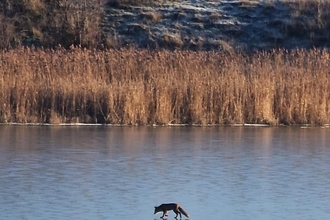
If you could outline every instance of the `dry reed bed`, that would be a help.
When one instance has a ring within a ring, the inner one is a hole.
[[[0,69],[0,122],[77,123],[103,123],[139,125],[176,123],[199,124],[267,123],[272,125],[285,124],[309,124],[322,125],[330,122],[330,71],[329,67],[330,55],[329,51],[311,50],[298,50],[289,52],[284,50],[260,53],[249,56],[238,54],[231,55],[215,52],[156,51],[129,49],[99,51],[76,48],[49,50],[21,48],[1,52]]]

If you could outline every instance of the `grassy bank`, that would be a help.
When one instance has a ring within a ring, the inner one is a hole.
[[[275,125],[282,124],[303,124],[307,123],[319,125],[330,122],[330,82],[329,67],[330,55],[329,51],[311,50],[298,50],[290,52],[282,50],[265,53],[257,53],[248,57],[238,54],[225,54],[217,52],[184,52],[156,51],[133,49],[109,50],[100,51],[75,48],[50,50],[22,48],[1,52],[0,63],[0,122],[30,122],[51,123],[72,122],[127,124],[159,124],[178,123],[201,124],[264,123]]]
[[[242,123],[293,124],[309,124],[322,125],[330,122],[330,112],[329,51],[320,49],[274,50],[270,48],[329,48],[330,12],[330,2],[321,0],[241,1],[203,1],[199,5],[189,1],[163,0],[159,1],[141,0],[93,0],[89,1],[5,0],[0,5],[0,101],[0,122],[73,123],[77,122],[143,125],[176,123],[205,125]],[[237,51],[247,51],[248,57]]]

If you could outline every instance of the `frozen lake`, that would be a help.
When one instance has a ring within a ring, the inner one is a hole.
[[[330,128],[314,128],[304,129],[297,127],[260,128],[254,127],[114,127],[92,126],[27,126],[1,125],[0,133],[0,219],[26,219],[33,220],[56,219],[77,219],[82,220],[109,219],[159,219],[162,214],[153,215],[154,207],[162,203],[177,202],[189,213],[192,220],[216,220],[221,219],[232,220],[325,219],[330,219]],[[174,219],[175,214],[171,211],[167,219]]]

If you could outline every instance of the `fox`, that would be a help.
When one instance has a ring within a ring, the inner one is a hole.
[[[154,214],[158,213],[159,212],[163,212],[163,216],[162,214],[161,218],[165,218],[163,217],[167,216],[167,212],[171,210],[176,214],[175,218],[177,219],[178,215],[180,215],[180,220],[182,217],[181,213],[187,217],[189,218],[189,214],[184,210],[183,209],[179,204],[175,203],[169,203],[167,204],[162,204],[158,206],[155,206],[155,209]]]

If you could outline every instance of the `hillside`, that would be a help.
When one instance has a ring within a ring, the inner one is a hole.
[[[330,46],[330,3],[326,1],[289,1],[285,0],[279,1],[256,1],[228,0],[224,1],[208,0],[185,0],[181,1],[165,1],[149,4],[118,4],[108,3],[106,9],[109,24],[108,31],[115,39],[119,39],[122,44],[130,44],[140,47],[164,47],[190,49],[196,50],[200,49],[213,50],[219,49],[230,50],[255,50],[275,48],[285,48],[289,49],[298,48],[326,47]]]
[[[173,48],[197,50],[213,50],[238,51],[267,50],[273,48],[285,48],[289,49],[298,48],[329,47],[330,29],[330,1],[314,0],[304,0],[300,1],[288,0],[226,0],[222,1],[212,0],[160,0],[156,1],[146,0],[102,0],[80,1],[71,0],[65,1],[34,0],[24,1],[17,1],[6,1],[0,5],[0,27],[1,31],[0,48],[7,48],[21,46],[32,46],[55,47],[60,44],[68,49],[72,44],[90,48],[133,46],[140,48]]]

